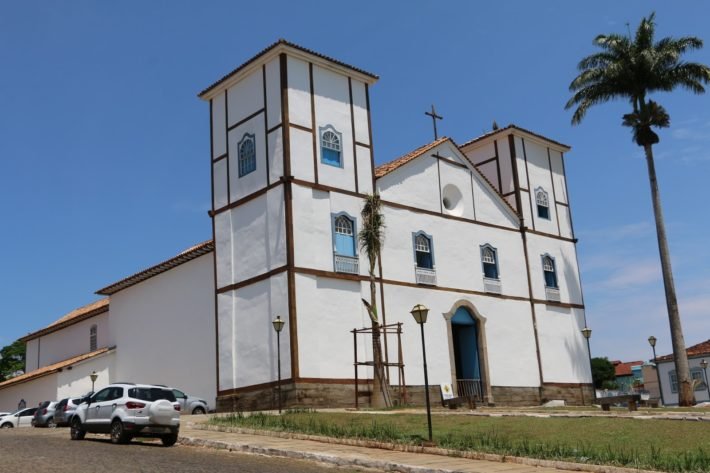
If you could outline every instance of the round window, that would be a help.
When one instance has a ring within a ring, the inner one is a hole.
[[[463,201],[461,192],[455,185],[449,184],[442,189],[442,203],[446,213],[458,216],[463,215]]]

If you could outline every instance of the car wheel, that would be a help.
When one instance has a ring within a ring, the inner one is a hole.
[[[176,443],[178,438],[178,434],[176,433],[172,433],[170,434],[166,434],[162,436],[161,435],[161,439],[163,446],[168,447],[172,446]]]
[[[199,407],[195,407],[192,412],[193,415],[202,415],[206,413],[205,409],[203,407],[197,406]]]
[[[71,421],[70,432],[70,436],[72,440],[83,440],[87,432],[82,427],[80,419],[76,417]]]
[[[2,423],[2,427],[1,425],[0,428],[12,428],[14,427],[11,423],[7,422],[3,424]]]
[[[54,428],[58,426],[57,425],[54,420],[55,419],[49,419],[46,425],[46,427],[50,428]]]
[[[116,420],[112,422],[110,432],[111,442],[115,444],[124,444],[130,442],[130,436],[126,433],[123,425],[120,420]]]

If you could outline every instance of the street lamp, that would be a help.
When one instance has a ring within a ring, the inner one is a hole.
[[[279,415],[282,411],[281,388],[281,369],[280,346],[280,333],[282,330],[285,323],[278,315],[272,322],[272,324],[276,332],[277,336],[277,343],[278,375],[278,405]]]
[[[592,385],[593,397],[592,402],[596,401],[596,389],[594,385],[593,374],[592,363],[590,343],[590,338],[592,334],[592,329],[586,326],[581,330],[581,332],[586,340],[588,351],[588,355],[590,370],[590,375],[592,375]]]
[[[425,390],[425,394],[427,414],[428,430],[428,438],[429,442],[432,442],[432,430],[431,411],[429,395],[429,389],[428,376],[425,347],[424,326],[426,322],[429,309],[425,306],[421,304],[417,304],[410,312],[416,321],[420,326],[421,330],[422,347],[424,372]]]
[[[709,401],[710,399],[710,383],[709,385],[708,380],[707,371],[708,363],[705,359],[701,359],[700,365],[704,372],[705,378],[705,382],[708,393]]]
[[[92,372],[89,377],[90,377],[92,383],[92,387],[91,392],[93,393],[94,391],[94,387],[96,379],[97,381],[98,375],[96,372],[97,371],[92,371]]]
[[[649,336],[648,341],[653,351],[653,357],[657,378],[661,402],[662,405],[665,405],[662,386],[661,382],[659,369],[658,367],[656,353],[655,348],[657,340],[655,336],[651,335],[653,336]]]

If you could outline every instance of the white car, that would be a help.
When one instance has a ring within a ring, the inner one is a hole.
[[[35,413],[37,410],[36,406],[35,408],[26,408],[0,418],[0,428],[30,427],[32,426],[31,422]]]
[[[82,440],[87,433],[109,433],[113,443],[127,443],[134,437],[159,437],[164,446],[173,446],[177,441],[180,422],[180,406],[171,389],[162,386],[127,383],[115,383],[93,394],[86,402],[79,405],[70,421],[71,440]]]

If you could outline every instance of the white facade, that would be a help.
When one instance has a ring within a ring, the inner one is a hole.
[[[665,405],[674,406],[678,406],[679,398],[677,379],[675,376],[675,365],[673,360],[658,361],[657,366]],[[706,372],[702,368],[700,364],[702,359],[710,361],[710,352],[702,356],[689,357],[688,362],[691,375],[702,381],[696,385],[694,392],[696,402],[706,402],[710,401],[707,388],[704,382],[707,382],[706,377]]]
[[[461,378],[460,355],[457,309],[465,308],[477,327],[480,374],[489,402],[498,388],[538,388],[540,398],[547,387],[576,390],[591,383],[586,344],[580,330],[586,325],[563,162],[566,146],[514,126],[493,132],[460,147],[443,138],[375,171],[373,164],[368,92],[376,76],[281,41],[200,94],[211,108],[214,237],[216,242],[218,345],[218,397],[238,396],[274,386],[276,379],[276,338],[270,323],[278,314],[287,322],[281,337],[282,377],[287,383],[346,384],[353,379],[353,329],[370,325],[361,299],[369,299],[367,256],[346,235],[357,235],[364,198],[375,187],[383,199],[387,230],[376,284],[383,323],[403,322],[403,358],[407,385],[422,385],[419,332],[408,311],[420,302],[430,307],[427,335],[430,383],[449,383]],[[431,246],[429,267],[417,268],[416,235],[424,235]],[[254,169],[242,174],[243,140],[255,136]],[[497,278],[485,277],[481,255],[486,244],[495,250]],[[366,337],[356,342],[361,356],[372,357]],[[387,357],[396,360],[396,342],[387,339]],[[360,376],[372,376],[366,368]]]

